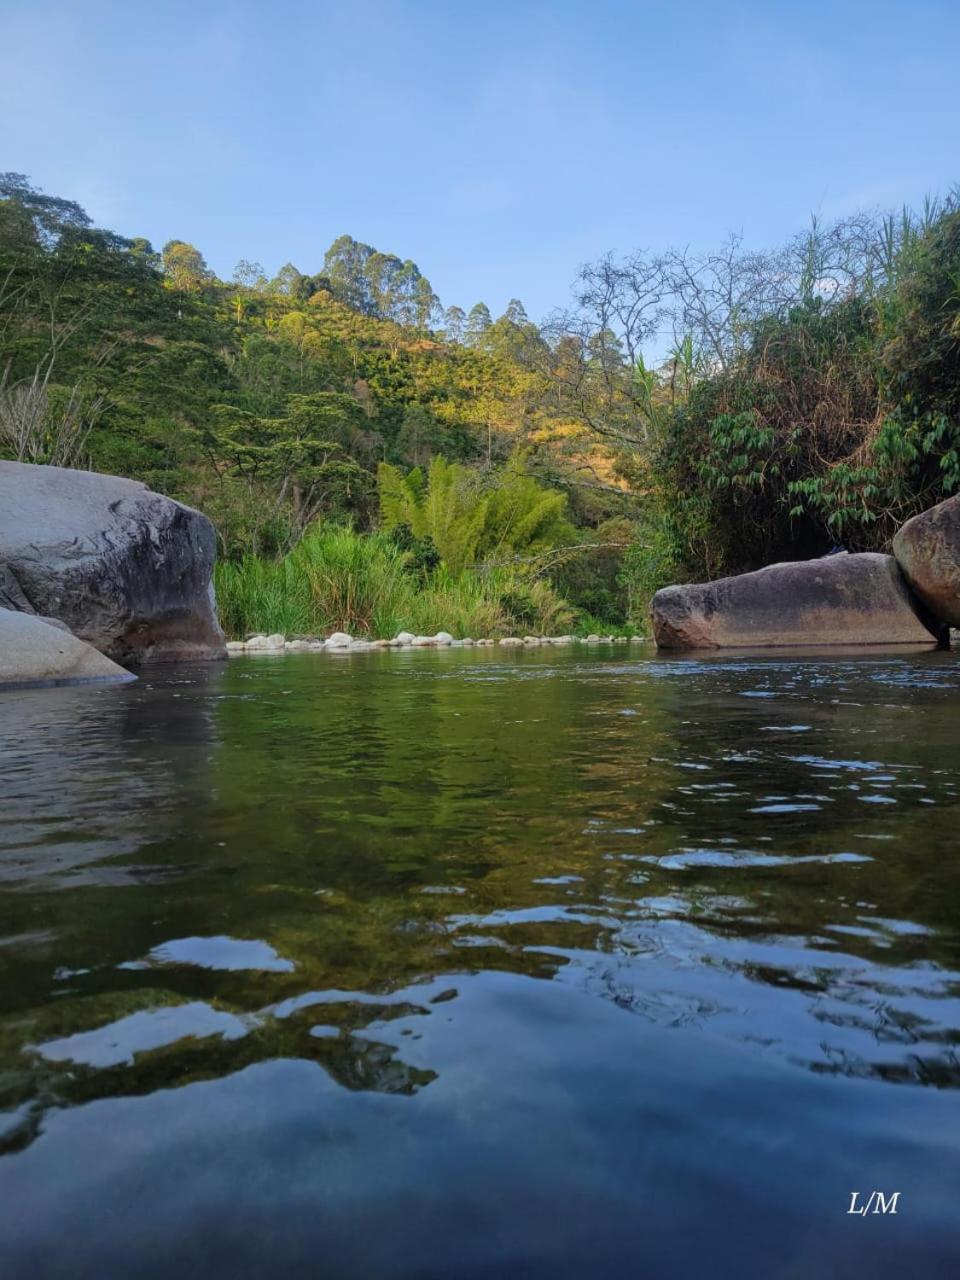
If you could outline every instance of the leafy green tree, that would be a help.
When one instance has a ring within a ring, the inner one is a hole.
[[[283,417],[266,418],[225,405],[213,406],[214,425],[206,432],[206,443],[215,458],[224,460],[228,473],[247,482],[251,492],[256,488],[266,489],[271,495],[270,514],[274,516],[282,509],[287,511],[291,528],[291,546],[321,514],[329,514],[351,496],[351,489],[364,484],[364,470],[346,451],[342,442],[343,430],[357,419],[356,402],[338,392],[290,396]]]
[[[458,305],[452,305],[444,311],[443,323],[444,335],[447,341],[458,344],[463,341],[466,322],[466,314]]]
[[[430,329],[440,312],[440,301],[426,278],[418,273],[418,277],[415,283],[413,301],[416,328],[421,335]]]
[[[520,328],[524,327],[530,323],[526,312],[521,302],[518,299],[514,298],[509,301],[506,309],[504,317],[508,322]]]
[[[170,240],[163,246],[162,259],[164,273],[176,289],[182,292],[194,292],[213,277],[202,254],[191,244],[178,240]]]
[[[444,446],[448,441],[442,426],[428,409],[418,403],[405,408],[401,425],[394,446],[394,454],[410,467],[424,467],[438,454],[444,451]]]
[[[304,301],[314,291],[310,286],[310,278],[302,274],[293,264],[288,262],[282,266],[275,277],[269,282],[268,291],[273,294],[299,301]]]
[[[401,525],[408,527],[417,539],[431,539],[449,573],[458,575],[475,560],[486,517],[487,498],[480,490],[476,477],[460,464],[449,463],[439,455],[431,462],[426,478],[419,467],[405,475],[390,464],[381,463],[378,472],[381,517],[384,527],[389,530]]]
[[[517,451],[499,471],[489,489],[483,531],[477,548],[482,559],[494,561],[516,559],[532,561],[560,545],[574,545],[576,534],[566,515],[567,500],[564,494],[556,490],[545,489],[526,470],[530,458],[525,451]]]
[[[481,347],[485,335],[492,323],[492,318],[488,307],[482,302],[478,302],[471,309],[467,318],[465,332],[465,340],[468,346]]]
[[[406,526],[417,539],[430,538],[447,570],[455,576],[480,561],[536,569],[535,561],[550,549],[575,540],[575,534],[566,517],[566,499],[560,492],[543,489],[526,471],[527,455],[518,452],[499,472],[483,481],[473,470],[438,456],[433,459],[426,474],[418,467],[404,475],[398,468],[382,462],[378,472],[381,519],[386,530]]]
[[[367,268],[368,261],[376,252],[372,247],[356,240],[348,235],[342,235],[334,241],[325,254],[323,272],[335,297],[364,314],[376,315],[376,302],[371,289]]]
[[[8,244],[18,238],[22,242],[41,243],[50,248],[69,230],[82,230],[92,226],[91,219],[77,202],[47,195],[31,185],[26,175],[13,172],[0,173],[0,207],[5,208],[12,217],[5,232]],[[12,223],[14,218],[19,222],[21,232],[13,234]]]

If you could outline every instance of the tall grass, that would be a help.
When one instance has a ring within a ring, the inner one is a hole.
[[[242,637],[252,632],[319,635],[341,630],[357,636],[391,637],[401,630],[430,635],[443,628],[458,638],[496,636],[514,632],[555,633],[569,628],[574,614],[546,582],[522,580],[503,573],[480,574],[467,571],[455,576],[441,567],[424,580],[408,571],[406,555],[383,533],[359,535],[346,528],[326,528],[310,534],[280,562],[248,556],[238,563],[218,563],[214,575],[221,622],[229,637]]]
[[[419,634],[434,634],[439,630],[446,630],[458,638],[468,636],[475,638],[506,634],[511,621],[498,596],[483,579],[467,572],[454,576],[441,569],[434,573],[426,584],[411,595],[405,615],[404,627]]]
[[[398,628],[410,596],[410,577],[405,573],[403,555],[391,539],[380,533],[359,536],[348,529],[335,528],[318,532],[305,538],[284,561],[298,597],[304,599],[310,613],[312,629],[319,631],[340,630],[354,634],[393,635]]]
[[[294,550],[278,562],[248,556],[238,563],[217,563],[215,581],[221,622],[228,634],[240,636],[252,631],[317,634],[337,630],[358,634],[392,635],[404,610],[411,589],[401,553],[387,537],[377,534],[361,537],[346,529],[330,528],[308,535]]]
[[[286,561],[277,562],[246,555],[239,563],[217,562],[214,576],[218,607],[221,623],[228,636],[243,638],[248,632],[259,631],[289,635],[308,632],[312,619],[309,603],[297,585]]]

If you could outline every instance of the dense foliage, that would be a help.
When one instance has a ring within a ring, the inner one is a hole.
[[[643,494],[642,531],[629,554],[629,569],[643,594],[676,577],[702,578],[754,568],[771,561],[820,555],[838,544],[853,550],[885,549],[900,522],[960,488],[960,210],[956,196],[897,218],[860,215],[827,228],[816,225],[776,253],[753,254],[733,239],[715,254],[605,259],[582,272],[576,322],[582,335],[605,348],[602,371],[584,402],[584,415],[618,445],[624,470]],[[655,374],[644,367],[640,345],[667,334],[674,350]]]
[[[220,592],[231,628],[297,629],[384,627],[388,619],[473,632],[571,623],[582,629],[642,626],[650,593],[665,582],[744,570],[775,559],[819,555],[838,543],[854,549],[883,548],[901,520],[960,488],[960,208],[954,196],[899,218],[859,215],[797,237],[777,252],[752,252],[733,237],[715,252],[606,257],[581,269],[573,308],[537,328],[516,299],[496,321],[483,303],[444,309],[418,265],[341,235],[312,275],[288,263],[270,280],[258,264],[242,260],[229,283],[215,278],[197,247],[173,238],[161,249],[96,228],[76,203],[38,192],[19,174],[0,175],[0,456],[128,474],[208,512],[221,544]],[[356,586],[365,604],[345,604],[315,567],[324,556]]]
[[[479,562],[525,551],[528,563],[513,572],[541,585],[562,559],[537,560],[559,542],[588,543],[607,512],[595,502],[567,501],[577,469],[610,466],[607,457],[556,405],[549,380],[530,355],[547,345],[515,299],[498,321],[481,302],[466,313],[455,305],[445,311],[418,266],[343,236],[333,242],[314,276],[287,264],[269,281],[258,264],[241,261],[229,283],[216,279],[198,248],[174,238],[158,253],[147,243],[98,230],[77,204],[39,193],[19,174],[0,176],[0,454],[34,462],[79,466],[130,476],[206,511],[218,529],[222,559],[249,567],[251,555],[286,564],[308,532],[333,525],[367,532],[379,522],[379,482],[424,474],[447,477],[446,502],[476,509],[484,536],[453,551],[454,528],[430,524],[439,547],[425,550],[448,584],[466,572],[487,571]],[[613,594],[611,621],[623,620],[622,601]],[[425,548],[402,550],[423,569]]]

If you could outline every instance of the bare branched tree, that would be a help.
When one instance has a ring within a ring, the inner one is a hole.
[[[90,434],[106,407],[105,397],[99,395],[87,397],[77,382],[58,404],[53,403],[46,382],[37,370],[32,379],[7,387],[4,378],[0,380],[0,439],[10,447],[17,461],[65,467],[83,466],[86,461],[86,447]]]
[[[575,307],[552,317],[542,331],[546,343],[541,360],[554,388],[557,407],[622,449],[642,452],[656,434],[664,409],[687,396],[698,378],[728,371],[749,350],[764,320],[787,317],[792,308],[804,305],[826,310],[856,295],[867,296],[892,286],[904,257],[902,252],[937,215],[941,206],[931,205],[917,216],[906,212],[898,217],[861,212],[826,225],[814,217],[808,230],[774,251],[747,250],[740,235],[730,235],[715,252],[672,249],[658,255],[639,252],[619,258],[610,253],[581,269],[574,289]]]

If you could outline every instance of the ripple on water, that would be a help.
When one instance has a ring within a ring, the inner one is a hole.
[[[129,1134],[138,1178],[154,1159],[164,1166],[148,1203],[160,1222],[174,1201],[201,1203],[204,1176],[226,1188],[232,1213],[248,1167],[288,1197],[291,1151],[304,1149],[331,1189],[354,1156],[353,1207],[378,1233],[386,1160],[403,1158],[405,1193],[435,1195],[438,1163],[456,1131],[455,1156],[503,1211],[502,1173],[523,1158],[529,1187],[556,1171],[610,1170],[614,1216],[647,1201],[666,1152],[683,1153],[672,1173],[699,1210],[736,1176],[728,1143],[744,1140],[762,1186],[781,1185],[784,1152],[810,1139],[803,1158],[827,1178],[852,1146],[863,1167],[890,1167],[889,1118],[905,1096],[935,1098],[960,1084],[960,883],[953,853],[960,774],[958,664],[947,658],[779,659],[601,662],[583,652],[491,662],[459,652],[405,657],[402,663],[245,662],[177,678],[176,700],[163,671],[96,699],[56,690],[2,706],[0,756],[15,782],[0,804],[0,899],[8,980],[0,986],[0,1104],[8,1198],[31,1170],[68,1200],[84,1194],[107,1235],[117,1189],[102,1154]],[[32,1242],[74,1238],[69,1221],[49,1206]],[[666,1133],[647,1183],[635,1133]],[[89,1136],[72,1151],[57,1143],[73,1117]],[[863,1098],[856,1144],[844,1141],[845,1116]],[[309,1082],[303,1107],[288,1095],[290,1069]],[[226,1098],[224,1129],[205,1129],[206,1117]],[[522,1239],[527,1202],[521,1195],[512,1238]],[[666,1045],[663,1091],[650,1064]],[[608,1071],[622,1071],[623,1089],[610,1092]],[[723,1169],[709,1163],[720,1132]],[[246,1163],[226,1159],[241,1141]]]

